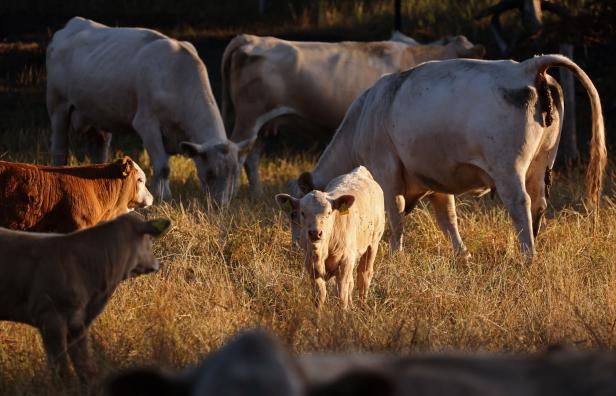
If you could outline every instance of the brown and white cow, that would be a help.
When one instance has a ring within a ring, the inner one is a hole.
[[[249,330],[237,335],[224,346],[204,359],[200,366],[188,369],[178,374],[156,369],[136,369],[118,374],[108,381],[107,392],[109,396],[149,395],[172,396],[232,395],[237,396],[457,396],[481,395],[486,396],[599,396],[616,394],[616,354],[609,352],[554,351],[541,354],[515,356],[465,353],[421,354],[413,356],[336,353],[303,354],[296,356],[280,342],[262,330]]]
[[[100,147],[102,152],[94,153],[94,158],[104,161],[111,133],[136,132],[140,137],[151,159],[154,172],[151,187],[155,195],[164,199],[170,198],[168,157],[172,154],[185,153],[193,158],[202,187],[220,204],[226,204],[237,189],[240,171],[238,157],[253,144],[251,140],[235,144],[227,139],[220,113],[212,92],[206,67],[193,45],[188,42],[175,40],[154,30],[138,28],[114,28],[79,17],[74,17],[60,30],[55,33],[47,49],[47,106],[52,128],[52,158],[54,165],[66,165],[69,126],[77,130],[94,128],[102,133],[107,144]]]
[[[395,251],[402,248],[403,215],[411,211],[420,199],[427,196],[432,202],[440,228],[451,241],[457,254],[468,254],[458,231],[454,195],[470,192],[479,194],[495,190],[507,208],[518,233],[521,250],[531,256],[535,251],[534,242],[547,206],[551,172],[560,136],[564,106],[562,93],[557,82],[545,73],[550,67],[560,66],[571,70],[581,82],[590,98],[592,113],[592,134],[589,165],[586,180],[588,200],[591,206],[598,204],[607,157],[603,119],[600,98],[590,78],[572,60],[560,55],[543,55],[519,63],[511,60],[489,61],[462,59],[428,62],[407,71],[383,77],[353,103],[334,137],[320,158],[314,170],[291,185],[294,196],[325,186],[332,179],[360,165],[367,166],[385,193],[385,204],[391,228],[390,250]]]
[[[482,58],[484,53],[484,46],[474,46],[462,35],[438,43],[422,45],[415,43],[411,45],[398,41],[358,42],[340,42],[336,43],[287,41],[271,37],[261,37],[243,34],[234,38],[225,49],[222,62],[222,111],[226,129],[233,141],[256,139],[262,127],[272,120],[289,120],[289,115],[296,116],[333,133],[342,120],[347,109],[354,99],[384,74],[405,70],[424,61],[464,57],[471,58]],[[258,169],[260,148],[256,145],[246,159],[245,166],[251,187],[257,192],[261,190]]]
[[[326,299],[326,283],[331,277],[336,276],[339,296],[344,309],[352,302],[353,280],[353,271],[357,265],[357,281],[360,298],[365,301],[374,271],[374,263],[385,225],[384,199],[382,190],[365,167],[360,166],[347,174],[332,179],[323,191],[311,191],[300,200],[287,194],[279,194],[275,197],[279,205],[291,213],[299,213],[300,244],[305,251],[305,267],[315,284],[316,302],[320,308]]]
[[[0,226],[17,230],[48,232],[69,232],[94,225],[101,221],[109,220],[137,208],[150,206],[154,199],[146,187],[146,176],[137,163],[126,156],[114,162],[106,164],[75,167],[53,167],[0,161]]]
[[[151,253],[153,238],[161,235],[171,225],[168,219],[145,221],[135,214],[127,214],[87,229],[67,234],[47,234],[16,231],[0,228],[0,315],[0,321],[12,321],[34,326],[40,331],[51,369],[64,380],[69,374],[69,356],[82,384],[86,386],[94,371],[88,356],[88,329],[92,322],[103,310],[118,284],[126,278],[159,270],[159,262]]]

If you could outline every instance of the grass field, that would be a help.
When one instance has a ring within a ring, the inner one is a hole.
[[[116,370],[137,365],[160,365],[175,369],[195,363],[242,327],[261,325],[269,328],[294,350],[418,352],[452,350],[522,352],[541,351],[557,343],[573,348],[616,349],[616,203],[613,199],[616,167],[609,167],[602,206],[595,217],[587,215],[581,203],[583,180],[581,173],[556,176],[546,220],[537,241],[537,257],[531,264],[518,255],[517,237],[508,215],[498,199],[464,197],[457,203],[462,236],[473,255],[469,262],[456,261],[427,206],[420,205],[407,219],[404,253],[387,257],[387,231],[377,259],[373,283],[366,305],[355,300],[354,308],[344,313],[337,305],[333,281],[325,308],[319,313],[312,304],[310,284],[303,270],[303,254],[291,250],[289,224],[284,214],[277,209],[273,196],[286,190],[286,181],[313,166],[317,156],[277,153],[261,163],[265,194],[259,198],[250,196],[245,180],[238,196],[229,207],[219,211],[211,210],[199,187],[192,161],[181,157],[172,158],[171,188],[177,200],[142,211],[149,218],[164,216],[173,220],[173,229],[154,246],[163,266],[160,272],[124,282],[90,330],[91,352],[99,371],[98,384]],[[49,126],[44,101],[44,39],[0,43],[0,160],[48,163]],[[53,388],[37,331],[30,327],[4,322],[0,324],[0,395],[56,395],[77,393],[76,381],[61,389]],[[472,22],[474,10],[491,2],[486,0],[434,2],[421,0],[403,2],[415,38],[426,39],[462,32],[478,42],[489,41],[488,21]],[[166,28],[171,35],[197,41],[197,47],[207,63],[215,94],[219,88],[218,63],[224,45],[237,28],[204,31],[184,25]],[[380,0],[369,8],[361,8],[362,1],[349,2],[353,15],[347,19],[340,8],[324,7],[319,24],[325,28],[361,23],[371,26],[392,18]],[[580,60],[593,68],[592,76],[603,98],[608,136],[614,128],[609,116],[615,110],[613,72],[605,58],[590,56],[602,50],[590,48],[588,53],[580,51]],[[134,137],[114,139],[115,148],[121,147],[147,169],[149,160]],[[311,29],[313,15],[298,8],[292,10],[294,27]],[[73,137],[73,165],[81,158],[79,139]],[[374,30],[358,28],[354,38],[373,38]],[[278,32],[274,26],[255,26],[256,32]],[[578,118],[581,130],[589,128],[583,116]],[[578,100],[583,109],[588,100],[582,93]],[[583,4],[585,0],[570,0],[568,4]]]
[[[531,265],[518,255],[516,236],[504,207],[488,198],[460,200],[458,207],[462,234],[474,257],[467,263],[455,262],[448,242],[440,233],[428,207],[421,207],[408,216],[405,252],[392,258],[386,255],[387,242],[382,240],[373,286],[365,306],[356,301],[354,309],[344,313],[331,295],[320,315],[313,306],[308,280],[303,271],[301,254],[289,249],[290,236],[287,220],[274,204],[273,194],[285,190],[286,181],[314,163],[307,158],[271,158],[262,165],[266,193],[261,199],[249,196],[246,185],[230,207],[221,211],[208,210],[198,186],[192,162],[179,156],[172,161],[172,187],[179,200],[142,211],[148,217],[165,216],[173,219],[173,230],[156,244],[156,255],[162,260],[161,272],[124,282],[91,330],[92,354],[100,372],[99,381],[114,370],[135,365],[160,365],[176,368],[194,363],[242,327],[259,325],[269,327],[296,351],[328,350],[343,351],[351,350],[403,352],[457,350],[482,350],[515,352],[540,351],[555,343],[577,348],[614,348],[616,344],[616,250],[616,205],[606,196],[596,222],[579,209],[581,178],[574,175],[569,179],[557,178],[547,222],[538,239],[538,257]],[[0,323],[0,394],[50,394],[50,382],[38,332],[28,326]],[[70,388],[58,390],[58,394],[69,392]],[[143,154],[140,162],[148,163]]]

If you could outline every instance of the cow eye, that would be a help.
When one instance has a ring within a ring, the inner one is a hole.
[[[303,210],[301,213],[302,218],[303,217],[305,217],[305,214]]]
[[[136,180],[140,183],[143,183],[144,181],[144,179],[143,178],[139,178]]]

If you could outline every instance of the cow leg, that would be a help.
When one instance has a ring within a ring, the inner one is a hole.
[[[88,345],[88,336],[87,329],[81,326],[81,328],[70,331],[68,335],[68,352],[79,380],[82,387],[82,390],[87,391],[90,379],[94,376],[94,370],[90,363]]]
[[[169,172],[168,155],[164,147],[159,122],[152,116],[148,116],[139,112],[133,121],[133,127],[140,136],[149,155],[153,169],[153,175],[150,189],[156,197],[162,200],[167,200],[171,199],[171,194],[169,184]]]
[[[262,149],[262,145],[258,142],[249,153],[246,158],[244,166],[251,189],[253,194],[257,195],[261,195],[263,193],[260,178],[259,169],[260,157]]]
[[[359,263],[357,271],[357,278],[358,288],[360,300],[365,302],[367,297],[368,292],[374,272],[374,264],[376,257],[378,249],[378,242],[374,245],[370,246],[367,250],[362,256]]]
[[[325,279],[319,276],[314,278],[314,292],[315,300],[316,304],[319,309],[324,305],[326,298],[327,294],[327,290],[326,283]]]
[[[353,280],[353,270],[356,259],[353,255],[352,257],[343,257],[340,262],[338,268],[336,278],[338,288],[338,292],[341,303],[343,309],[348,309],[350,303],[352,306],[352,290],[354,285]]]
[[[531,210],[531,200],[529,195],[526,191],[525,184],[521,177],[516,177],[515,179],[503,180],[499,182],[499,178],[493,178],[496,182],[496,188],[499,195],[508,210],[518,233],[520,248],[523,254],[532,257],[534,254],[534,241],[532,235]]]
[[[531,200],[532,227],[533,231],[533,237],[535,240],[540,229],[543,216],[547,208],[547,192],[550,186],[546,185],[548,182],[551,186],[551,171],[550,167],[537,166],[530,168],[526,183],[526,189]]]
[[[106,163],[108,160],[108,155],[112,137],[111,133],[102,131],[96,131],[89,139],[89,151],[90,157],[92,162],[97,163]]]
[[[433,193],[428,196],[433,206],[437,222],[444,235],[451,241],[454,252],[456,255],[465,259],[470,256],[466,247],[463,242],[459,233],[455,203],[455,198],[453,194]]]
[[[60,105],[55,107],[50,117],[51,121],[51,148],[52,164],[56,166],[67,165],[68,149],[68,138],[69,120],[70,114],[68,105]]]
[[[44,348],[46,352],[49,366],[53,374],[55,379],[66,380],[70,374],[67,352],[67,326],[64,319],[54,314],[42,319],[39,329],[43,340]]]
[[[385,208],[388,217],[390,228],[390,233],[389,254],[393,255],[403,249],[403,241],[405,205],[405,186],[402,165],[398,160],[389,156],[383,156],[382,161],[372,165],[371,170],[374,170],[373,177],[381,187],[383,191]]]

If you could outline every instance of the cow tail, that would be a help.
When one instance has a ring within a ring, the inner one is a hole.
[[[230,92],[230,78],[232,58],[235,52],[242,46],[250,42],[250,36],[243,34],[237,36],[230,41],[223,54],[221,65],[222,87],[222,115],[225,128],[228,136],[231,136],[235,114],[234,107]]]
[[[594,85],[586,73],[575,63],[570,59],[562,55],[541,55],[525,61],[521,64],[535,81],[545,77],[545,73],[549,68],[558,66],[567,68],[573,73],[580,82],[586,91],[590,100],[592,115],[592,135],[590,147],[590,158],[586,175],[586,198],[588,205],[592,208],[597,208],[599,204],[602,190],[603,178],[607,162],[607,153],[605,141],[605,134],[601,103],[599,95]]]

